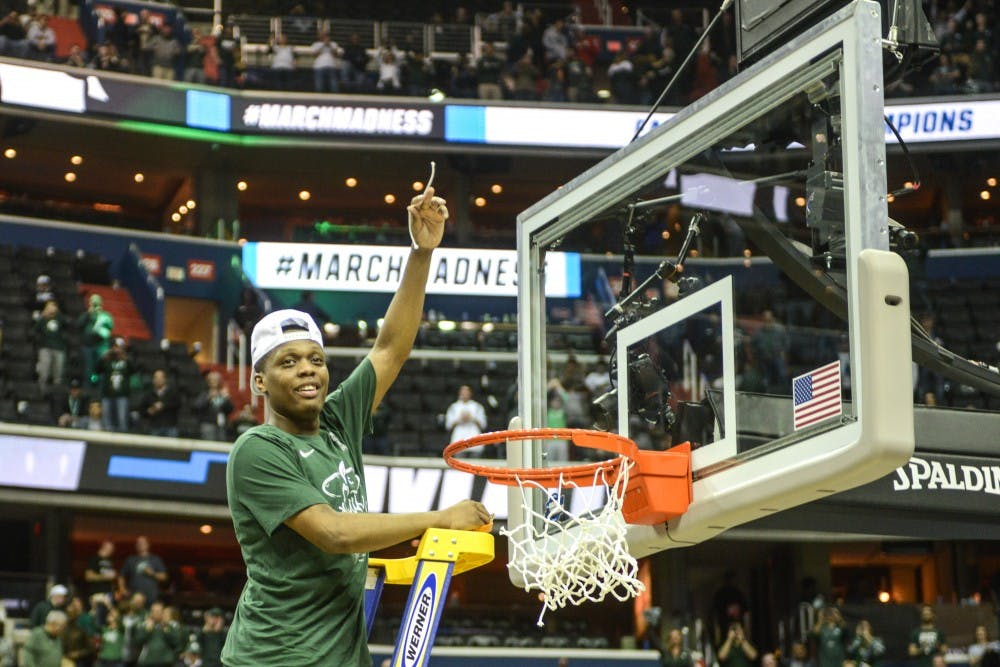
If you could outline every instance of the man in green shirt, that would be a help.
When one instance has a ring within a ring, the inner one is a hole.
[[[916,667],[931,667],[934,656],[946,654],[947,648],[945,634],[935,626],[935,615],[932,606],[924,604],[921,608],[920,615],[921,625],[912,632],[908,649],[909,656],[915,659]]]
[[[490,515],[480,503],[465,501],[441,511],[393,515],[368,512],[361,451],[362,435],[371,428],[371,417],[409,355],[420,321],[433,249],[440,243],[447,214],[445,204],[429,187],[408,206],[413,245],[401,280],[369,356],[328,396],[329,377],[319,328],[307,314],[292,310],[272,312],[255,325],[251,338],[254,391],[268,398],[268,423],[249,429],[234,445],[227,468],[228,503],[247,569],[247,583],[240,597],[221,658],[226,667],[367,667],[372,664],[365,635],[364,594],[368,553],[421,535],[427,528],[473,529],[489,523]]]
[[[67,617],[64,612],[57,610],[48,611],[44,625],[33,628],[24,646],[22,656],[22,667],[60,667],[63,659],[63,649],[61,636],[67,624]]]
[[[729,625],[725,641],[719,648],[717,655],[719,663],[722,667],[752,667],[758,656],[758,651],[747,638],[741,624],[736,620]]]
[[[847,634],[843,618],[839,610],[835,607],[825,607],[820,610],[819,617],[812,631],[812,635],[816,645],[818,667],[841,667],[847,658],[846,645]]]

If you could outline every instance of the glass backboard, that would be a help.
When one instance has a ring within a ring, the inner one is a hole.
[[[821,23],[522,213],[518,218],[520,417],[523,427],[560,426],[587,396],[588,413],[571,417],[627,436],[645,449],[664,449],[687,440],[693,447],[694,499],[687,513],[665,525],[630,527],[630,550],[637,556],[703,540],[741,523],[871,481],[908,460],[913,448],[908,280],[904,261],[889,250],[879,6],[859,0]],[[581,300],[547,297],[543,290],[547,252],[579,253],[582,259]],[[537,467],[593,455],[529,443],[509,451],[507,465]],[[554,329],[571,325],[591,328],[597,347],[577,347],[575,364],[564,365],[565,351],[552,349]],[[520,492],[511,495],[510,524],[523,520]]]

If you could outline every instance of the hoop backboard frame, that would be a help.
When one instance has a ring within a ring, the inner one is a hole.
[[[636,192],[636,184],[647,183],[803,91],[812,80],[838,73],[842,126],[847,307],[854,417],[835,429],[802,434],[791,456],[787,448],[740,457],[724,436],[718,443],[723,454],[704,455],[696,463],[693,501],[687,513],[663,526],[631,526],[628,537],[632,555],[645,556],[667,548],[698,543],[744,522],[863,484],[886,475],[913,454],[912,401],[908,391],[899,391],[900,378],[910,378],[908,275],[901,258],[889,252],[883,115],[881,21],[877,2],[857,0],[685,109],[645,137],[620,150],[518,216],[519,306],[520,426],[526,428],[544,426],[546,406],[546,345],[543,283],[545,249],[554,246],[569,233]],[[541,452],[529,445],[508,449],[508,467],[542,466]],[[618,354],[656,324],[637,329],[643,321],[617,332]],[[687,298],[653,316],[676,322],[677,309],[692,313],[705,304],[684,305]],[[510,495],[508,524],[525,521],[518,496]],[[619,386],[627,386],[624,366],[619,358]],[[708,303],[726,303],[705,295],[698,298]],[[626,417],[619,405],[619,433]]]

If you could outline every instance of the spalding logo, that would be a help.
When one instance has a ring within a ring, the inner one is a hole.
[[[401,648],[403,652],[401,664],[405,667],[410,667],[419,664],[426,648],[430,637],[435,610],[436,584],[436,577],[433,573],[428,575],[416,596],[412,611],[408,619]]]

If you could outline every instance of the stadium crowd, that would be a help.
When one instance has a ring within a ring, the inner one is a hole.
[[[312,44],[293,47],[284,33],[271,33],[267,44],[257,44],[267,52],[267,64],[248,64],[239,34],[240,16],[233,12],[224,27],[173,25],[144,10],[130,16],[122,6],[100,18],[94,44],[71,44],[57,60],[57,35],[49,24],[50,3],[10,4],[0,24],[0,55],[53,62],[60,60],[71,66],[215,85],[284,90],[425,96],[435,91],[454,98],[503,99],[560,102],[610,102],[628,105],[650,105],[696,43],[705,18],[701,11],[671,10],[660,25],[620,27],[609,38],[604,26],[582,26],[579,11],[571,5],[549,10],[506,2],[472,11],[465,5],[450,3],[406,16],[426,24],[456,28],[480,26],[484,39],[475,52],[429,53],[409,38],[365,47],[355,32],[339,45],[326,30],[358,12],[319,3],[302,3],[283,9],[306,31],[315,30]],[[938,59],[886,87],[889,95],[943,95],[987,93],[998,88],[997,14],[993,4],[984,0],[937,0],[925,4],[942,49]],[[738,72],[734,22],[731,9],[690,68],[681,76],[665,104],[678,106],[692,101]]]

